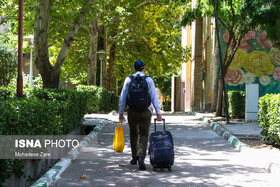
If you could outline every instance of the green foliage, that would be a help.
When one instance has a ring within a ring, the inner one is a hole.
[[[36,77],[33,77],[33,88],[38,89],[38,88],[42,88],[43,87],[43,83],[42,78],[40,75]],[[30,78],[29,74],[27,74],[23,73],[23,89],[28,89],[29,87],[30,82]],[[17,77],[13,77],[10,82],[8,86],[11,89],[13,89],[17,87]]]
[[[182,17],[181,24],[180,22],[181,26],[191,25],[192,23],[195,19],[203,16],[202,13],[202,9],[199,8],[201,7],[197,7],[193,9],[192,8],[190,4],[187,8],[186,6],[186,10]]]
[[[91,86],[80,85],[78,86],[77,87],[77,91],[82,92],[87,95],[87,102],[86,106],[87,113],[93,113],[101,111],[106,112],[113,110],[118,110],[118,102],[119,98],[114,93],[110,92],[109,92],[104,88],[103,87]]]
[[[81,125],[86,109],[86,103],[87,99],[85,94],[74,90],[30,89],[24,91],[26,99],[17,99],[15,96],[15,91],[10,88],[0,88],[0,135],[58,135],[67,134]],[[24,164],[23,160],[0,160],[0,186],[3,185],[4,181],[10,177],[14,173],[19,176],[24,175]]]
[[[16,90],[13,88],[0,87],[0,100],[12,99],[13,98],[16,96]]]
[[[133,4],[124,5],[119,7],[121,18],[116,28],[118,32],[113,39],[116,41],[117,45],[116,57],[114,69],[115,73],[118,77],[119,80],[124,78],[128,75],[133,73],[133,63],[137,60],[141,59],[145,62],[147,75],[154,77],[158,77],[161,85],[168,74],[178,74],[181,64],[190,56],[188,51],[182,47],[178,37],[181,33],[181,29],[178,27],[179,14],[183,12],[183,7],[181,3],[173,1],[157,3],[149,3],[139,6],[142,2],[135,1]]]
[[[52,46],[49,50],[50,52],[50,61],[53,66],[56,63],[57,57],[59,53],[65,37],[66,37],[74,22],[77,18],[85,1],[68,1],[67,2],[57,1],[52,2],[51,7],[50,16],[51,16],[50,20],[49,33],[50,31],[49,39]],[[78,33],[75,35],[75,39],[69,48],[67,57],[63,65],[60,77],[66,80],[76,84],[81,84],[86,83],[88,63],[87,64],[88,58],[89,49],[90,41],[90,21],[85,21],[83,28],[79,29]],[[92,2],[91,11],[87,12],[86,20],[90,20],[97,17],[97,13],[98,7],[98,2]]]
[[[190,56],[188,51],[182,48],[180,42],[179,38],[181,30],[178,26],[179,18],[188,2],[184,1],[176,1],[156,0],[148,1],[136,0],[132,1],[128,0],[114,0],[110,1],[94,1],[89,4],[91,10],[86,12],[85,19],[82,26],[78,31],[68,51],[62,68],[60,77],[76,84],[85,84],[88,71],[88,58],[90,42],[91,22],[98,17],[100,28],[105,27],[108,44],[117,43],[116,56],[114,63],[114,79],[116,76],[120,82],[133,71],[133,62],[138,59],[142,59],[147,65],[147,73],[151,76],[162,77],[166,74],[178,73],[181,64]],[[56,1],[51,2],[49,26],[49,60],[52,66],[55,64],[65,38],[71,29],[79,14],[83,5],[86,1]],[[12,0],[6,0],[4,4],[0,4],[0,17],[4,16],[6,21],[11,27],[9,34],[16,38],[18,21],[18,1]],[[24,35],[32,34],[34,31],[34,19],[39,7],[37,1],[24,0]],[[24,42],[24,51],[29,50],[26,40]],[[105,39],[105,33],[99,32],[99,37]]]
[[[24,99],[17,99],[16,96],[15,89],[0,87],[0,135],[58,135],[67,134],[81,125],[85,112],[97,112],[102,111],[117,110],[119,98],[114,94],[108,91],[104,88],[93,86],[78,86],[77,90],[57,89],[24,89]],[[24,166],[22,160],[0,160],[0,186],[14,173],[19,176],[24,175]]]
[[[12,78],[8,86],[9,87],[0,87],[0,99],[6,100],[7,99],[11,99],[16,97],[17,79],[15,76],[14,78]],[[30,93],[32,89],[29,88],[29,75],[27,75],[23,73],[23,97],[26,98],[27,98]],[[42,77],[40,76],[36,77],[33,80],[33,88],[36,89],[42,88]]]
[[[1,110],[0,119],[0,130],[1,134],[8,135],[59,135],[68,133],[82,124],[83,117],[85,112],[86,97],[82,93],[63,90],[56,91],[52,90],[31,90],[30,94],[28,99],[15,99],[3,100],[0,105]]]
[[[24,173],[24,162],[23,160],[15,159],[0,159],[0,186],[4,186],[4,184],[5,180],[11,177],[14,172],[15,174],[16,172],[17,176],[22,176]]]
[[[259,114],[258,112],[259,120],[259,126],[263,129],[261,133],[264,140],[267,140],[273,144],[280,146],[280,142],[280,94],[266,94],[266,95],[260,98],[259,101]]]
[[[163,106],[163,111],[171,111],[171,101],[166,101]]]
[[[216,0],[217,11],[217,15],[219,19],[219,23],[228,29],[232,27],[237,36],[244,35],[250,30],[258,29],[266,31],[269,38],[275,41],[279,44],[280,40],[280,36],[279,32],[274,32],[280,30],[280,17],[279,13],[280,1],[278,0]],[[188,7],[185,12],[182,19],[181,24],[184,25],[190,25],[196,18],[214,15],[213,8],[213,0],[200,0],[194,8]]]
[[[218,16],[220,26],[225,27],[229,32],[233,32],[235,37],[237,38],[241,36],[243,37],[248,31],[253,29],[254,25],[252,23],[252,18],[253,14],[255,14],[257,7],[253,5],[250,10],[246,6],[246,0],[216,0],[217,18]],[[191,8],[186,9],[185,13],[182,20],[181,25],[186,26],[184,25],[189,25],[197,18],[205,17],[207,16],[214,17],[214,10],[213,1],[205,0],[200,0],[197,4],[193,9]]]
[[[60,89],[35,89],[30,92],[30,93],[29,97],[38,99],[43,100],[50,101],[56,106],[59,111],[57,111],[61,114],[58,116],[61,121],[60,127],[62,127],[62,133],[68,133],[82,124],[83,117],[85,113],[86,109],[87,98],[85,94],[78,92],[74,90]],[[49,110],[53,110],[51,108],[51,106]],[[56,108],[53,109],[56,110]]]
[[[164,111],[170,111],[171,109],[171,102],[167,100],[167,99],[171,97],[171,79],[172,75],[169,76],[171,77],[165,76],[165,78],[160,77],[160,78],[157,77],[153,77],[153,79],[155,83],[156,86],[159,90],[163,96],[164,99],[162,108],[163,108]]]
[[[13,135],[42,135],[53,135],[51,134],[59,135],[68,133],[82,124],[83,117],[86,111],[86,107],[87,97],[84,93],[73,90],[59,89],[33,89],[25,90],[25,99],[19,99],[15,98],[15,91],[7,88],[0,88],[0,97],[1,101],[0,106],[1,110],[0,119],[0,134]]]
[[[1,43],[0,42],[0,85],[7,87],[12,77],[14,77],[16,73],[17,63],[17,59],[16,50]],[[1,42],[1,39],[0,41]]]
[[[245,116],[245,92],[243,91],[228,91],[227,94],[228,94],[229,112],[229,116],[232,118],[244,118]]]
[[[279,47],[280,43],[280,35],[278,31],[280,30],[280,16],[279,12],[280,8],[280,1],[278,0],[246,0],[246,7],[249,11],[252,7],[257,7],[257,12],[255,15],[252,11],[251,13],[251,17],[253,17],[252,22],[255,26],[256,27],[267,32],[267,37],[278,44]]]
[[[163,95],[168,96],[166,95],[171,95],[171,80],[172,76],[171,74],[167,74],[163,77],[161,77],[151,76],[154,81],[156,88],[158,88]]]

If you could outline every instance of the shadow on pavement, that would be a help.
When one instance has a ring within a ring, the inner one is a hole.
[[[150,164],[148,154],[145,162],[147,166],[147,171],[139,171],[137,165],[133,166],[129,164],[131,157],[130,153],[129,134],[128,125],[124,125],[125,141],[125,148],[123,153],[116,153],[112,148],[115,123],[109,122],[98,136],[91,146],[80,153],[79,158],[72,163],[62,175],[60,180],[50,186],[68,187],[69,186],[122,186],[156,187],[189,186],[229,186],[269,186],[268,180],[263,177],[267,174],[261,169],[251,165],[246,165],[246,161],[239,157],[239,153],[227,142],[210,129],[207,125],[203,124],[188,125],[188,122],[184,124],[167,124],[167,129],[173,134],[175,147],[175,161],[172,173],[167,170],[154,172]],[[81,175],[86,175],[86,179],[79,179]],[[92,151],[94,147],[99,149],[96,152]],[[155,130],[151,127],[151,131]]]

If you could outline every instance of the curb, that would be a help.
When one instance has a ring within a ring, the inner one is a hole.
[[[72,161],[76,159],[80,152],[83,147],[87,146],[90,141],[95,138],[95,137],[102,129],[107,123],[107,120],[102,119],[102,122],[99,122],[95,127],[80,143],[78,147],[74,148],[70,151],[68,153],[65,157],[61,158],[59,162],[58,162],[48,171],[30,187],[48,187],[51,183],[55,182],[59,179],[61,174],[66,170],[71,163]]]
[[[238,150],[241,152],[245,150],[251,149],[242,142],[235,136],[225,128],[221,125],[215,122],[210,122],[209,125],[217,134],[223,137],[229,142]],[[276,164],[269,162],[266,164],[265,164],[263,168],[266,169],[268,173],[279,174],[280,174],[280,166],[279,166]],[[205,122],[207,121],[211,118],[208,118],[204,116],[200,119],[204,121]]]
[[[240,151],[240,152],[245,149],[248,149],[248,147],[235,136],[231,134],[228,130],[221,125],[217,123],[213,122],[209,123],[209,124],[215,132],[221,136],[233,145],[236,149]]]
[[[197,112],[189,112],[188,114],[196,116],[197,114]]]
[[[280,166],[273,163],[268,163],[267,165],[266,163],[265,169],[270,173],[274,174],[278,174],[279,176],[280,172]]]

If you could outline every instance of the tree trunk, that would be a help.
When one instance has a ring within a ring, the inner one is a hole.
[[[50,0],[38,0],[38,3],[39,11],[35,18],[34,29],[34,45],[35,63],[42,77],[43,81],[43,87],[45,88],[54,87],[58,87],[59,76],[57,82],[57,78],[52,75],[53,70],[53,66],[50,64],[49,59],[48,41],[49,35],[49,28],[50,6]],[[53,84],[52,82],[53,79]]]
[[[223,87],[222,76],[220,72],[219,84],[218,93],[217,101],[216,110],[216,116],[222,116],[222,112],[223,100]]]
[[[97,56],[98,38],[98,18],[97,18],[91,21],[91,31],[90,44],[90,48],[88,58],[88,76],[87,81],[88,85],[96,85],[96,81],[97,63]]]
[[[214,54],[213,63],[213,80],[212,87],[213,85],[212,94],[212,99],[211,108],[211,112],[215,112],[216,110],[217,102],[218,82],[218,69],[219,55],[218,46],[216,42],[216,46]]]
[[[108,86],[108,80],[107,73],[108,75],[107,66],[107,61],[108,47],[108,43],[107,39],[108,29],[107,27],[104,27],[104,50],[106,54],[105,53],[105,57],[103,61],[103,62],[102,66],[103,64],[102,70],[103,68],[103,76],[102,74],[103,80],[103,85],[106,89]]]
[[[108,74],[107,83],[107,89],[110,91],[112,91],[113,76],[114,64],[115,57],[116,51],[116,44],[114,41],[110,48],[109,63],[108,72],[107,76]]]
[[[55,66],[52,66],[49,61],[48,41],[49,35],[49,24],[51,0],[38,0],[38,5],[39,13],[36,15],[34,27],[34,33],[35,37],[34,41],[35,47],[35,63],[42,77],[43,81],[43,88],[58,88],[59,84],[60,75],[61,69],[65,60],[68,50],[70,46],[74,40],[74,38],[84,19],[88,10],[90,4],[91,4],[92,0],[88,0],[83,6],[79,15],[78,19],[76,19],[71,29],[65,39],[58,56]]]

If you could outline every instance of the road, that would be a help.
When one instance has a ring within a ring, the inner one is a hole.
[[[207,123],[201,121],[198,116],[185,115],[170,115],[166,116],[167,128],[173,135],[175,147],[175,162],[171,173],[167,170],[154,172],[149,162],[149,157],[145,160],[147,167],[147,171],[139,171],[137,166],[133,166],[129,164],[130,158],[129,132],[128,125],[124,125],[125,141],[125,148],[123,153],[117,153],[113,151],[112,144],[116,123],[110,122],[106,125],[90,146],[86,147],[79,156],[62,174],[60,179],[55,183],[50,186],[60,187],[67,186],[81,186],[85,187],[90,186],[107,186],[130,187],[134,186],[145,187],[168,187],[172,186],[177,187],[195,186],[199,187],[208,186],[235,186],[237,187],[252,186],[256,187],[261,186],[277,186],[276,176],[269,173],[258,165],[251,156],[249,157],[239,152],[229,143],[225,139],[218,135],[211,129]],[[161,130],[161,124],[158,124],[157,130]],[[152,124],[151,132],[155,129]]]

